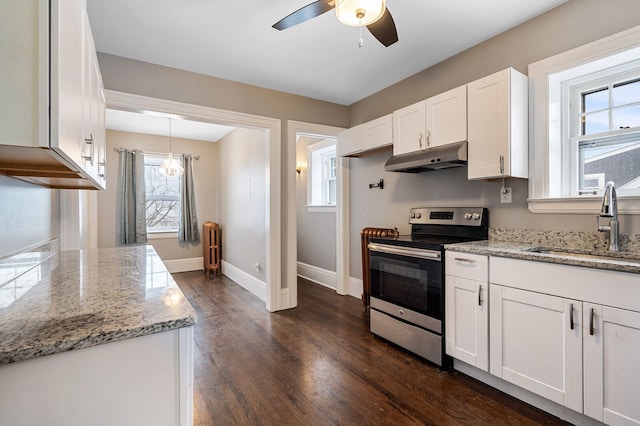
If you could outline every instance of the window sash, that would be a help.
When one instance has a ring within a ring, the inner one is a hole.
[[[160,185],[154,188],[153,182],[147,181],[146,205],[147,213],[147,233],[177,232],[179,227],[180,177],[158,177],[159,172],[157,170],[167,157],[167,155],[151,153],[145,153],[145,174],[149,173],[156,177],[153,180]],[[153,207],[161,209],[160,213],[173,219],[169,221],[169,226],[163,226],[158,223],[155,225],[150,226],[150,222],[152,218],[148,210]],[[163,207],[157,207],[163,202],[176,202],[167,213],[162,211]],[[150,172],[149,168],[156,169]],[[161,192],[153,192],[157,190]]]

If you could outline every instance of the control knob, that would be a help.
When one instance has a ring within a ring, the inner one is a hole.
[[[475,220],[479,220],[481,216],[480,213],[476,212],[474,212],[472,216],[473,219]]]
[[[410,217],[412,219],[416,217],[416,214],[413,212],[411,212]]]
[[[464,214],[464,218],[467,220],[471,220],[472,216],[472,214],[468,212]]]
[[[420,214],[419,212],[415,214],[415,217],[418,219],[422,218],[421,217],[421,212]]]

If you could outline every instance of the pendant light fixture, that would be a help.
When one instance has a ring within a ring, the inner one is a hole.
[[[171,120],[169,117],[169,152],[168,157],[164,160],[163,164],[159,167],[159,171],[163,176],[170,177],[179,177],[184,173],[184,169],[179,163],[173,156],[172,151],[172,143]]]
[[[346,25],[360,27],[369,25],[377,21],[384,15],[386,8],[386,0],[336,0],[335,7],[338,20]]]

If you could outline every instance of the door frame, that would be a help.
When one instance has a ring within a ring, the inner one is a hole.
[[[267,268],[264,297],[267,310],[271,312],[288,308],[287,289],[282,289],[282,254],[281,219],[281,120],[260,116],[156,98],[109,90],[105,90],[107,108],[143,113],[156,112],[175,116],[179,118],[196,120],[231,126],[264,130],[267,147],[265,158],[267,182],[265,186],[266,256]]]
[[[301,135],[313,137],[333,137],[337,139],[338,132],[345,130],[344,128],[290,120],[287,123],[288,144],[287,151],[287,192],[288,196],[287,213],[286,241],[288,262],[283,272],[289,285],[289,307],[297,307],[297,228],[296,203],[297,199],[296,184],[296,150],[297,136]],[[336,293],[343,295],[348,294],[349,273],[348,208],[348,191],[349,185],[348,158],[338,157],[337,177],[336,240]]]

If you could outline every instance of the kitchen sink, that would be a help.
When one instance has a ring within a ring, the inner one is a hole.
[[[616,252],[599,252],[596,254],[577,250],[557,248],[535,247],[534,248],[526,249],[527,252],[538,253],[562,256],[578,259],[581,259],[593,261],[614,261],[640,264],[640,259],[637,255],[627,254]]]

